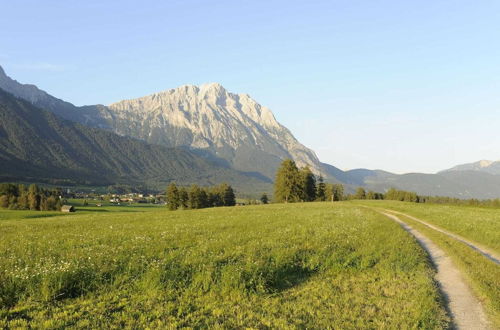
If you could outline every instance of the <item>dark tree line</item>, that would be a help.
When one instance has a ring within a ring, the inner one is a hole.
[[[30,185],[28,189],[22,184],[2,183],[0,186],[0,207],[5,208],[19,210],[37,210],[41,211],[60,210],[62,205],[60,197],[62,193],[60,189],[52,189],[52,190],[41,188],[34,184]]]
[[[344,187],[340,184],[326,184],[322,176],[316,177],[312,172],[309,167],[299,168],[293,160],[287,159],[282,162],[277,172],[275,181],[274,192],[274,198],[276,202],[300,202],[323,201],[339,201],[344,199]]]
[[[201,187],[197,185],[193,185],[188,188],[184,187],[177,187],[176,183],[171,183],[167,188],[166,194],[167,204],[170,210],[175,210],[180,208],[185,209],[196,209],[212,207],[229,206],[237,205],[233,188],[227,184],[223,184],[211,187]]]

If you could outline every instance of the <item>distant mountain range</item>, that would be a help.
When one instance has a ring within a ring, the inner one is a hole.
[[[492,174],[496,175],[500,175],[500,161],[481,160],[477,162],[459,165],[447,170],[441,172],[439,173],[443,173],[457,171],[463,172],[464,171],[473,171]]]
[[[327,181],[342,183],[351,191],[360,186],[377,191],[385,191],[391,187],[414,191],[420,194],[453,196],[463,198],[500,198],[500,162],[481,162],[463,165],[435,174],[414,173],[399,175],[379,170],[358,169],[343,171],[329,164],[321,163],[315,153],[300,143],[287,128],[280,124],[269,109],[259,104],[248,95],[231,93],[219,84],[213,83],[200,86],[187,85],[131,100],[124,100],[107,106],[97,105],[78,107],[52,96],[33,85],[22,84],[8,77],[0,66],[0,88],[26,102],[15,99],[6,93],[2,93],[2,118],[0,124],[0,158],[4,160],[0,166],[0,179],[36,180],[41,177],[54,180],[54,173],[58,173],[57,177],[86,182],[146,182],[158,184],[173,181],[205,184],[228,181],[243,191],[270,191],[275,172],[282,159],[293,158],[299,166],[310,166],[315,173],[323,175]],[[37,141],[40,153],[35,145],[19,144],[22,141]]]

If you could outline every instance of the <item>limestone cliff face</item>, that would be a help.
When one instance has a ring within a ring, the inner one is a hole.
[[[321,172],[321,165],[314,152],[298,142],[287,128],[278,123],[270,110],[260,105],[247,94],[233,94],[224,89],[220,84],[212,83],[199,86],[187,85],[139,98],[115,103],[108,106],[109,112],[106,120],[115,132],[124,135],[133,136],[154,143],[164,144],[170,146],[185,146],[206,151],[229,162],[235,168],[244,171],[262,173],[269,177],[273,176],[277,165],[282,159],[293,158],[299,166],[309,166],[316,172]]]

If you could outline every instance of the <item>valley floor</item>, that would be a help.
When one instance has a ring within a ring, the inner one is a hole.
[[[168,212],[164,207],[80,208],[77,213],[63,216],[52,213],[9,211],[0,212],[0,327],[34,327],[55,328],[150,327],[289,328],[337,328],[348,329],[411,328],[442,329],[450,324],[445,302],[434,279],[436,272],[426,252],[413,237],[396,222],[377,212],[377,208],[390,206],[407,207],[405,203],[340,202],[331,203],[280,204]],[[498,296],[500,286],[491,278],[478,278],[464,271],[467,283],[472,283],[473,290],[486,303],[488,315],[496,315],[495,296],[483,294],[482,285],[488,285]],[[444,240],[411,223],[420,231],[441,246]],[[441,247],[456,262],[458,253]],[[498,266],[494,265],[487,270],[498,273]],[[483,261],[465,254],[474,263]],[[412,221],[400,216],[403,221]]]

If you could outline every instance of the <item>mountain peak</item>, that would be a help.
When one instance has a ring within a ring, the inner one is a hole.
[[[199,86],[200,90],[208,90],[212,89],[219,90],[225,90],[225,89],[220,83],[214,82],[210,82],[212,83],[206,83]]]
[[[293,158],[299,166],[310,166],[316,174],[321,172],[321,166],[314,152],[298,142],[289,130],[277,122],[270,109],[262,106],[246,94],[237,94],[229,92],[219,83],[212,82],[200,85],[186,85],[137,99],[120,101],[107,106],[113,117],[111,125],[116,133],[140,138],[152,143],[201,149],[217,157],[222,158],[236,169],[246,172],[258,172],[272,179],[281,159]]]
[[[483,168],[488,167],[495,162],[491,161],[492,160],[481,160],[478,162],[480,167]]]
[[[0,76],[6,76],[6,74],[4,70],[0,64]]]
[[[487,173],[500,175],[500,161],[482,160],[472,163],[458,165],[454,167],[440,172],[441,173],[445,172],[468,171],[484,172]]]

